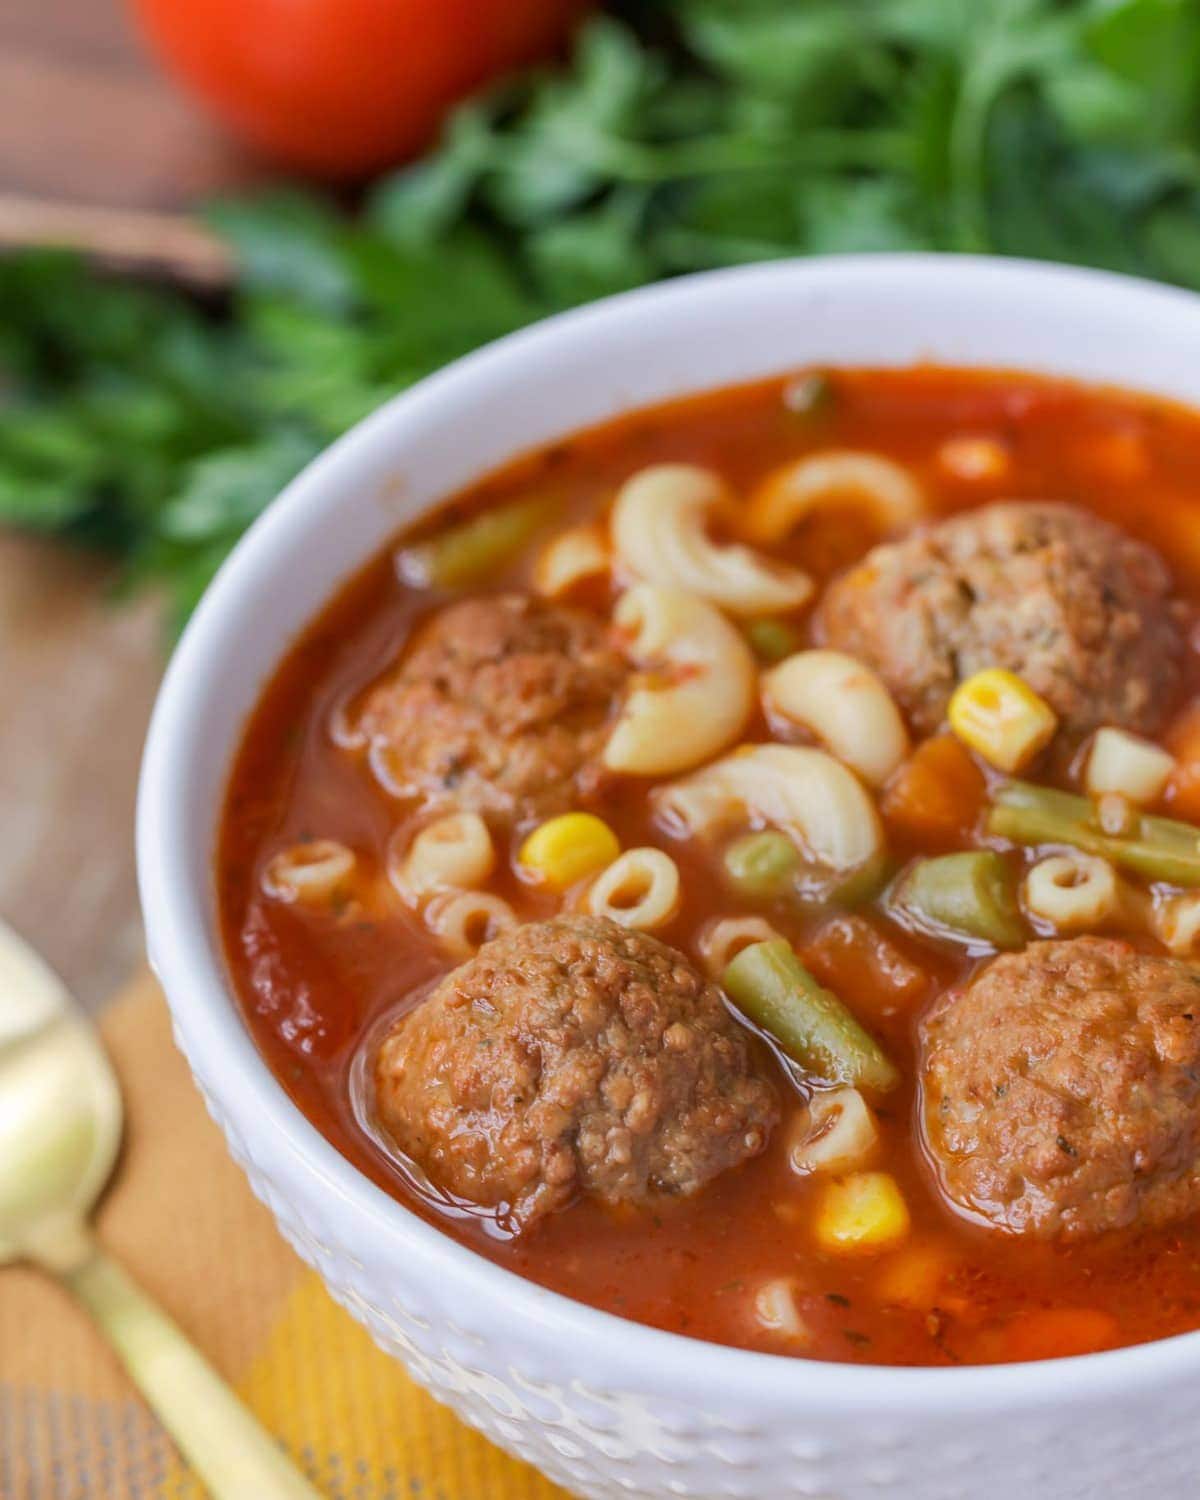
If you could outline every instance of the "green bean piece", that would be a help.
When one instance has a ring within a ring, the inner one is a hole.
[[[733,1002],[792,1058],[821,1079],[879,1091],[891,1090],[900,1080],[894,1065],[836,995],[820,985],[801,963],[785,940],[778,939],[750,945],[739,953],[724,971],[723,984]]]
[[[729,883],[739,894],[753,899],[772,900],[784,896],[792,889],[801,864],[800,852],[788,836],[776,830],[766,830],[745,835],[732,842],[724,851],[723,862]]]
[[[892,901],[923,930],[937,936],[983,941],[1000,950],[1022,947],[1026,936],[1017,905],[1015,876],[1004,856],[993,850],[973,850],[916,861],[901,879]]]
[[[765,663],[774,664],[802,650],[802,641],[798,632],[787,622],[771,618],[762,618],[751,622],[745,628],[745,634],[756,655]]]
[[[1200,887],[1200,827],[1157,816],[1136,813],[1129,834],[1109,835],[1100,827],[1094,805],[1087,798],[1013,779],[1001,786],[994,794],[986,825],[988,832],[1023,845],[1069,845],[1104,858],[1120,868],[1149,879],[1189,888]]]
[[[853,910],[865,905],[882,892],[896,871],[896,861],[886,850],[882,850],[829,888],[826,898],[828,902],[848,910]]]
[[[556,503],[543,496],[483,511],[461,523],[451,526],[427,540],[403,551],[399,557],[399,568],[405,580],[416,585],[455,588],[472,584],[500,569],[532,539],[534,535],[552,516],[557,508]]]

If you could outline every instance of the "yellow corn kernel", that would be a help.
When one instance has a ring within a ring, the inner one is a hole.
[[[605,822],[593,814],[574,812],[555,817],[540,825],[525,840],[518,854],[518,863],[545,884],[556,890],[564,890],[610,865],[620,855],[620,844],[615,834]]]
[[[870,1171],[851,1174],[830,1184],[820,1198],[815,1221],[815,1236],[823,1248],[840,1253],[873,1252],[890,1248],[905,1238],[911,1228],[909,1212],[894,1178],[887,1172]]]
[[[1017,675],[1006,670],[995,668],[977,672],[958,686],[951,698],[948,709],[950,726],[959,739],[998,769],[1010,773],[1020,770],[1051,740],[1057,728],[1057,718],[1051,707]]]

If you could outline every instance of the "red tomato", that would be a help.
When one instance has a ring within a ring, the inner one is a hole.
[[[462,98],[503,73],[553,51],[563,41],[587,0],[201,0],[132,0],[143,29],[164,62],[232,130],[260,150],[291,165],[328,177],[362,176],[412,156],[431,143],[446,112]]]

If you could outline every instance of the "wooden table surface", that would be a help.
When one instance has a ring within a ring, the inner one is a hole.
[[[252,182],[262,175],[261,168],[243,154],[174,89],[151,62],[133,30],[122,0],[0,0],[0,192],[106,207],[165,209],[184,208],[198,197]]]
[[[142,953],[133,863],[133,810],[138,760],[167,642],[152,602],[118,609],[107,596],[109,581],[102,569],[59,548],[0,534],[0,914],[40,948],[89,1006],[97,1007],[131,971]],[[0,196],[24,202],[145,210],[184,210],[195,198],[255,181],[262,173],[172,89],[143,54],[119,0],[0,0]]]
[[[142,949],[134,876],[133,819],[138,762],[153,697],[165,656],[165,638],[157,610],[149,600],[133,608],[115,608],[107,596],[108,580],[101,569],[56,547],[0,535],[0,914],[44,954],[89,1008],[98,1008],[123,982],[140,960]]]

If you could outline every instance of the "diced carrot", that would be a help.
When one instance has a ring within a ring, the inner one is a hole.
[[[964,746],[952,735],[938,735],[921,743],[909,759],[897,770],[885,788],[880,805],[888,829],[893,835],[925,845],[951,846],[967,840],[980,819],[986,788],[983,775]]]
[[[911,1007],[926,994],[929,981],[926,972],[909,958],[872,920],[856,914],[841,914],[824,924],[803,949],[805,964],[823,985],[847,998],[857,1012],[874,1016],[886,1016]]]
[[[1093,1308],[1055,1308],[1034,1310],[1016,1315],[1005,1326],[1002,1341],[1003,1358],[1014,1361],[1027,1361],[1097,1352],[1116,1344],[1118,1333],[1117,1321],[1109,1313]]]
[[[1174,817],[1186,821],[1200,823],[1200,702],[1193,702],[1172,724],[1165,737],[1166,748],[1175,756],[1177,762],[1164,795],[1164,801]]]
[[[933,1241],[919,1241],[890,1256],[882,1266],[874,1284],[874,1294],[881,1303],[921,1311],[930,1311],[935,1307],[954,1314],[966,1311],[969,1305],[962,1296],[946,1288],[958,1264],[953,1252],[944,1244]]]

